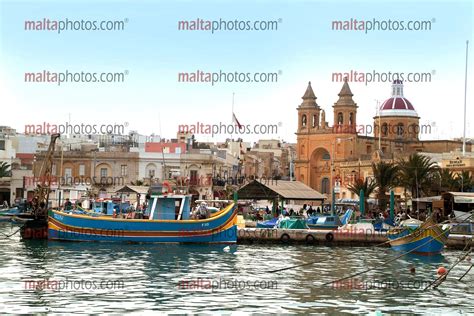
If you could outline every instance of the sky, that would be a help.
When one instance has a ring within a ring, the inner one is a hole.
[[[471,1],[204,1],[16,1],[0,0],[0,125],[8,125],[22,132],[29,124],[124,124],[128,131],[135,130],[144,135],[154,134],[173,139],[180,124],[232,124],[232,109],[241,125],[278,125],[277,133],[241,135],[246,142],[270,138],[296,142],[297,108],[310,80],[319,106],[326,111],[326,120],[332,124],[332,106],[336,101],[343,82],[333,82],[333,73],[358,72],[430,74],[432,79],[422,82],[405,82],[404,92],[419,114],[421,124],[431,124],[431,134],[421,135],[421,139],[447,139],[463,136],[463,121],[466,39],[470,42],[467,101],[467,137],[474,137],[472,88],[474,84],[472,51],[473,5]],[[358,108],[357,124],[372,124],[378,100],[382,102],[391,96],[391,82],[349,82]],[[25,30],[25,21],[43,21],[44,18],[53,21],[125,21],[123,30],[100,31],[74,30],[57,31]],[[25,73],[41,73],[45,71],[61,73],[94,73],[111,72],[124,74],[124,82],[25,82]],[[375,30],[332,30],[332,21],[348,21],[352,19],[363,21],[390,22],[431,21],[431,29],[415,31]],[[196,21],[276,21],[277,29],[264,31],[246,30],[178,30],[179,21]],[[193,73],[197,71],[208,73],[276,73],[278,78],[272,82],[179,82],[179,73]],[[231,135],[222,133],[213,136],[201,133],[195,136],[200,141],[223,141]]]

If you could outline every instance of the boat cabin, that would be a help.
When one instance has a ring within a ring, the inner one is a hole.
[[[187,220],[191,218],[191,201],[192,195],[176,195],[157,195],[151,196],[148,202],[148,207],[144,215],[150,219],[157,220]]]
[[[130,203],[128,202],[122,202],[119,200],[109,200],[111,199],[104,200],[100,200],[94,201],[92,204],[92,210],[97,213],[101,213],[107,215],[113,215],[115,209],[116,213],[127,213],[130,207]]]

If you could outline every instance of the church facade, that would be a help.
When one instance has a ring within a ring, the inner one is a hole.
[[[356,198],[356,196],[347,190],[347,186],[358,178],[364,178],[372,176],[372,163],[380,160],[395,161],[416,152],[424,153],[448,153],[459,150],[462,146],[462,142],[453,140],[426,140],[422,142],[419,138],[420,118],[411,102],[404,97],[403,82],[397,79],[392,83],[391,97],[382,103],[378,112],[373,119],[373,126],[374,136],[366,136],[358,133],[357,116],[358,105],[354,100],[353,95],[346,78],[338,95],[338,99],[333,106],[333,122],[327,122],[325,110],[317,104],[317,99],[310,82],[302,98],[303,102],[297,108],[298,119],[295,170],[296,179],[308,185],[318,191],[329,196],[334,186],[337,198]],[[467,151],[471,153],[471,144],[467,144]]]

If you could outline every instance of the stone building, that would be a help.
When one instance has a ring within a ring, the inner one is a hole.
[[[404,96],[403,84],[400,80],[393,81],[391,97],[382,103],[378,113],[374,118],[374,136],[360,135],[357,123],[357,110],[359,106],[353,99],[353,95],[346,78],[336,100],[332,108],[334,120],[331,124],[326,121],[326,112],[316,103],[317,99],[310,82],[302,98],[303,102],[297,108],[298,119],[295,170],[296,179],[306,184],[320,192],[329,195],[334,186],[338,198],[354,198],[355,196],[347,190],[347,186],[357,178],[364,178],[372,176],[372,162],[382,160],[393,160],[405,157],[415,152],[432,153],[445,153],[457,150],[462,147],[462,142],[454,140],[419,140],[419,117],[414,107]],[[472,151],[471,144],[467,144],[467,150]]]
[[[63,151],[59,148],[54,154],[51,169],[52,181],[50,199],[54,204],[67,198],[75,200],[86,194],[89,191],[95,195],[103,198],[115,195],[115,191],[124,186],[138,180],[138,152],[131,152],[121,148],[108,147],[107,151],[103,150],[86,148],[82,148],[81,150]],[[33,174],[38,175],[45,156],[46,151],[41,151],[36,154],[33,166]],[[25,186],[27,190],[34,188],[38,182],[44,180],[36,177],[26,180]]]

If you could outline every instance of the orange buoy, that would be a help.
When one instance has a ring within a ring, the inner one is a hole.
[[[440,266],[437,270],[437,274],[442,275],[447,273],[447,269],[441,266],[441,268]]]

